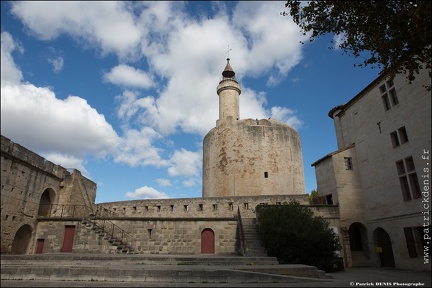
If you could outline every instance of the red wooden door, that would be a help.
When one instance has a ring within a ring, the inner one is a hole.
[[[215,252],[215,239],[213,230],[207,228],[203,230],[201,234],[201,253],[204,254],[214,254]]]
[[[37,254],[42,254],[43,252],[44,243],[44,239],[37,239],[36,255]]]
[[[73,242],[74,242],[75,226],[71,225],[67,225],[66,224],[65,229],[63,244],[61,251],[62,252],[72,252]]]

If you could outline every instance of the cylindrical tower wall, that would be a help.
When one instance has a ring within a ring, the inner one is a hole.
[[[303,165],[300,138],[296,130],[289,126],[278,121],[258,120],[247,119],[233,122],[229,125],[221,125],[211,130],[204,139],[203,153],[203,197],[246,196],[269,195],[292,195],[305,194]]]
[[[241,92],[238,82],[232,79],[225,79],[220,82],[217,88],[217,93],[219,96],[219,120],[225,119],[228,117],[233,117],[234,121],[239,119],[239,96]]]

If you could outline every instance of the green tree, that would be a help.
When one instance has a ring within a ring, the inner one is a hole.
[[[259,225],[259,232],[269,256],[277,257],[279,263],[303,264],[316,266],[321,270],[331,271],[337,258],[335,252],[339,247],[338,237],[323,218],[313,216],[313,212],[308,208],[297,203],[293,202],[288,204],[280,205],[258,205],[256,209],[257,217]]]
[[[309,195],[309,203],[312,204],[313,202],[313,198],[317,196],[318,196],[318,194],[317,190],[314,189],[314,191],[313,189]]]
[[[341,36],[341,41],[337,46],[346,54],[352,53],[356,58],[360,57],[365,60],[356,66],[364,67],[375,64],[392,76],[401,72],[407,74],[407,79],[411,82],[423,67],[429,70],[429,76],[431,76],[431,1],[403,1],[399,0],[377,1],[311,1],[305,2],[297,0],[288,0],[285,5],[289,10],[289,14],[293,17],[293,21],[299,26],[304,34],[311,32],[310,41],[324,34],[331,33]],[[283,11],[282,15],[289,15]],[[430,90],[430,86],[426,87]]]

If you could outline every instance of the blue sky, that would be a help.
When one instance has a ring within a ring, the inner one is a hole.
[[[310,43],[289,17],[279,16],[285,8],[284,1],[222,2],[36,2],[1,2],[1,134],[65,168],[76,168],[98,185],[96,203],[137,199],[202,197],[202,140],[206,133],[215,126],[218,115],[218,99],[216,89],[226,62],[228,46],[232,49],[229,53],[230,62],[242,87],[240,98],[240,118],[259,118],[271,117],[291,125],[300,133],[302,143],[306,193],[316,188],[315,173],[311,163],[337,149],[333,121],[326,115],[331,108],[347,102],[378,76],[378,69],[353,67],[363,61],[331,48],[333,35],[322,37]]]

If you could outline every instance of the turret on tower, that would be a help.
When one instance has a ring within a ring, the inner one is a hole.
[[[217,126],[221,120],[239,120],[239,96],[241,92],[240,86],[235,77],[235,73],[232,68],[230,64],[230,58],[227,58],[227,63],[225,68],[222,74],[223,78],[222,79],[217,87],[217,93],[219,96],[219,119],[217,122]]]

